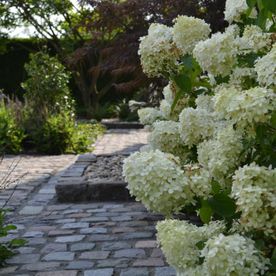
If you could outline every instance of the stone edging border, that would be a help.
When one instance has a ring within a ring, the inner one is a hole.
[[[86,169],[92,162],[96,162],[97,158],[97,155],[89,153],[85,154],[79,155],[75,163],[68,168],[60,177],[55,187],[57,198],[59,202],[72,202],[95,201],[132,201],[133,199],[126,188],[127,183],[122,181],[104,182],[100,182],[94,183],[90,180],[86,179],[84,175]],[[112,156],[112,154],[107,154],[105,155],[98,155],[99,156]]]

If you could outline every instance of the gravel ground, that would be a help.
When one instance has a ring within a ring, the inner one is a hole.
[[[123,161],[126,157],[125,155],[116,155],[112,156],[99,156],[97,157],[97,161],[92,163],[86,170],[85,175],[89,181],[98,182],[102,182],[103,180],[106,182],[111,182],[124,181],[124,179],[122,175],[122,171]]]

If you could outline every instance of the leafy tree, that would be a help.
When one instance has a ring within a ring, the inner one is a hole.
[[[217,0],[203,0],[205,1],[191,0],[186,1],[180,0],[167,0],[163,1],[153,0],[138,0],[116,1],[108,0],[102,1],[90,0],[86,0],[85,3],[90,4],[91,8],[91,14],[82,23],[84,29],[91,34],[93,39],[77,50],[69,59],[72,70],[78,75],[78,85],[81,89],[82,97],[87,109],[96,112],[100,107],[101,100],[105,98],[108,93],[112,93],[116,95],[129,95],[141,87],[146,85],[151,81],[143,74],[137,52],[139,45],[139,38],[147,33],[149,25],[154,22],[168,25],[172,25],[173,19],[179,14],[201,17],[211,24],[215,31],[223,29],[225,25],[223,18],[223,14],[225,1]]]
[[[1,26],[9,30],[15,27],[26,25],[34,27],[37,35],[51,42],[52,45],[56,51],[61,57],[65,57],[65,49],[64,41],[71,42],[66,44],[74,46],[71,49],[80,44],[84,41],[84,35],[78,27],[78,23],[86,14],[87,10],[82,7],[77,7],[69,0],[2,0],[0,6],[0,20]]]

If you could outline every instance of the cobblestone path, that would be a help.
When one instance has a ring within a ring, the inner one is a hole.
[[[141,204],[135,202],[129,203],[112,202],[98,203],[61,204],[56,201],[55,192],[55,185],[65,169],[75,162],[76,156],[72,155],[62,155],[60,156],[23,156],[19,157],[11,156],[5,157],[0,166],[0,174],[4,174],[19,162],[11,175],[11,181],[19,178],[19,182],[14,182],[6,187],[1,186],[0,201],[1,206],[11,207],[12,211],[8,215],[8,221],[17,225],[18,229],[10,234],[6,239],[18,237],[23,237],[29,242],[25,246],[20,248],[17,255],[8,260],[8,265],[0,270],[0,275],[73,276],[161,276],[175,276],[174,270],[167,266],[160,250],[156,247],[155,234],[155,223],[160,217],[147,212]],[[108,132],[96,145],[95,153],[99,154],[119,152],[129,152],[137,149],[138,145],[146,143],[147,132],[140,130],[117,130]]]

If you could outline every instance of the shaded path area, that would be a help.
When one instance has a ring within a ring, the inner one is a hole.
[[[147,212],[141,204],[134,202],[129,203],[115,202],[68,204],[61,204],[57,202],[55,192],[55,185],[65,169],[74,163],[77,157],[72,155],[64,155],[60,156],[23,156],[11,175],[13,179],[20,177],[20,182],[14,182],[9,186],[1,189],[0,201],[2,205],[9,199],[7,206],[14,208],[8,215],[9,222],[16,224],[18,229],[5,239],[9,239],[17,237],[23,237],[28,241],[27,245],[19,249],[19,253],[9,260],[7,267],[0,269],[0,275],[73,276],[148,276],[172,276],[176,274],[165,262],[161,250],[157,248],[155,237],[155,224],[160,217]],[[138,149],[141,144],[146,144],[147,132],[143,130],[114,130],[110,131],[96,143],[96,154],[116,153],[120,152],[129,153]],[[0,167],[0,173],[4,174],[10,166],[18,157],[11,156],[4,159]]]

